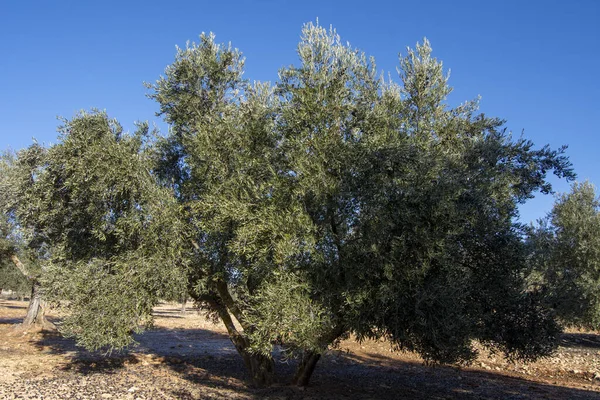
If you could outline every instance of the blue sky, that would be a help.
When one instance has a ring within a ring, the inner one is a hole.
[[[218,41],[230,42],[246,55],[246,77],[250,79],[276,81],[279,67],[297,62],[295,51],[302,24],[319,18],[321,25],[333,25],[344,40],[375,57],[380,70],[395,72],[397,54],[426,36],[432,44],[435,54],[451,72],[450,84],[456,89],[449,99],[454,104],[482,95],[481,110],[489,115],[507,119],[506,127],[518,136],[522,133],[538,145],[569,145],[568,152],[580,179],[600,184],[600,129],[597,121],[600,111],[600,1],[417,1],[207,1],[105,1],[99,2],[3,0],[0,9],[0,147],[18,149],[28,145],[34,136],[40,142],[51,143],[56,140],[57,116],[72,117],[77,110],[95,107],[106,110],[131,131],[135,120],[156,121],[157,105],[145,97],[144,81],[155,81],[173,59],[176,44],[183,46],[187,40],[196,40],[201,32],[215,32]],[[522,220],[527,221],[543,216],[552,206],[552,196],[539,196],[521,208]],[[568,184],[557,181],[556,190],[568,190]]]

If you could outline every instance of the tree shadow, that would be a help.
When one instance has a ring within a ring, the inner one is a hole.
[[[179,387],[171,390],[173,397],[180,399],[189,399],[206,398],[208,393],[213,393],[213,398],[222,398],[222,390],[234,390],[238,393],[251,394],[252,388],[247,385],[247,373],[241,358],[225,334],[206,329],[171,329],[160,328],[149,330],[135,337],[137,344],[126,350],[108,354],[100,352],[91,352],[77,346],[74,340],[62,337],[58,332],[42,332],[41,338],[34,343],[39,349],[51,354],[61,355],[69,360],[59,369],[83,375],[102,374],[114,375],[129,365],[136,365],[148,368],[152,371],[156,369],[165,368],[194,386],[201,388],[202,394],[196,393],[194,389]]]
[[[109,353],[100,351],[89,351],[77,345],[75,340],[64,337],[56,331],[43,331],[35,343],[36,348],[50,354],[64,355],[69,361],[63,366],[67,370],[74,370],[83,374],[98,372],[110,372],[110,370],[122,368],[127,364],[135,364],[141,362],[160,363],[179,369],[181,365],[192,362],[207,368],[215,365],[214,360],[218,358],[224,361],[228,359],[237,364],[238,355],[227,335],[205,329],[169,329],[159,328],[149,330],[134,336],[136,344],[126,349]]]
[[[276,384],[268,388],[254,388],[246,384],[239,384],[248,376],[239,357],[188,359],[179,364],[171,365],[172,370],[192,384],[243,392],[255,398],[317,399],[362,399],[366,398],[379,399],[598,399],[600,395],[598,392],[560,386],[511,375],[509,373],[472,370],[449,366],[426,366],[419,362],[399,360],[376,353],[368,353],[363,356],[347,352],[333,351],[326,354],[318,365],[309,388],[299,388],[288,385],[297,363],[293,361],[284,362],[280,359],[276,360]],[[172,393],[178,398],[193,399],[194,395],[184,390],[179,390]],[[214,380],[214,374],[218,374],[219,378]]]
[[[513,376],[509,372],[471,370],[445,366],[428,367],[418,362],[400,360],[375,352],[359,354],[337,350],[328,352],[318,364],[310,386],[305,389],[287,386],[296,367],[295,360],[284,361],[276,354],[276,384],[268,388],[255,388],[248,384],[248,374],[240,357],[226,334],[209,329],[157,328],[136,336],[137,345],[128,350],[107,355],[100,352],[90,352],[77,346],[74,340],[63,337],[56,331],[43,331],[35,345],[46,353],[62,355],[69,361],[61,368],[81,375],[100,374],[114,374],[128,365],[144,366],[153,375],[154,368],[166,368],[189,384],[172,387],[171,394],[174,398],[191,399],[212,397],[223,398],[223,392],[241,395],[247,398],[332,399],[362,399],[366,398],[393,399],[599,399],[600,393],[581,389],[564,387]],[[577,339],[586,339],[595,343],[597,335],[579,334],[565,334],[566,340]],[[565,341],[570,346],[578,346],[583,342]],[[0,319],[0,325],[8,319]]]
[[[560,341],[560,345],[564,347],[586,348],[595,349],[600,349],[600,335],[593,333],[564,333],[561,337]]]
[[[268,398],[286,399],[477,399],[599,399],[599,393],[582,389],[563,387],[496,372],[466,370],[456,367],[442,366],[430,367],[418,362],[401,361],[378,354],[368,354],[364,357],[352,353],[330,352],[318,365],[309,388],[299,388],[286,385],[283,376],[292,372],[295,366],[295,362],[283,363],[279,361],[276,366],[280,370],[278,383],[268,388],[254,388],[246,384],[240,384],[239,378],[245,376],[245,371],[241,370],[241,359],[236,365],[227,366],[217,379],[212,379],[211,373],[217,372],[213,364],[205,364],[201,361],[192,361],[176,366],[173,370],[190,383],[200,386],[204,394],[205,388],[218,388],[239,393],[243,392],[248,397],[258,399]],[[184,389],[172,390],[174,397],[184,399],[195,399],[199,397],[190,390]],[[232,374],[233,369],[237,369],[238,373]]]
[[[176,319],[181,319],[186,317],[179,312],[179,315],[176,314],[170,311],[168,311],[158,310],[153,313],[155,317],[167,318]]]
[[[26,304],[25,306],[3,305],[1,305],[2,307],[10,309],[26,310],[27,308]]]
[[[577,399],[599,399],[600,393],[586,390],[559,386],[510,375],[506,373],[465,369],[451,366],[426,366],[419,362],[401,361],[375,353],[368,353],[364,356],[345,352],[338,352],[325,357],[322,365],[318,366],[310,388],[311,392],[328,394],[322,398],[333,398],[344,393],[351,398],[406,399]]]
[[[0,325],[12,325],[19,324],[23,322],[23,317],[19,318],[0,318]]]

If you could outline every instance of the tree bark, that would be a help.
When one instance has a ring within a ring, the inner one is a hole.
[[[295,375],[292,384],[299,386],[307,386],[318,362],[321,356],[321,354],[311,351],[306,351],[301,360]]]
[[[40,327],[48,326],[53,327],[53,324],[46,320],[45,313],[41,296],[41,286],[38,280],[32,275],[30,273],[26,267],[20,260],[16,254],[11,254],[10,259],[24,276],[32,282],[32,290],[27,312],[22,324],[24,326],[42,326]]]
[[[250,343],[248,339],[237,330],[229,312],[225,306],[217,301],[211,301],[212,308],[216,309],[228,332],[231,341],[242,358],[246,367],[250,374],[252,382],[256,387],[263,387],[271,385],[274,379],[274,362],[272,357],[249,352]]]
[[[294,385],[301,386],[307,386],[319,360],[321,359],[321,353],[313,351],[305,350],[299,364],[292,382]],[[344,326],[340,324],[336,326],[327,334],[320,339],[324,350],[331,344],[344,334],[345,330]]]
[[[45,320],[44,310],[42,306],[42,301],[40,291],[41,288],[39,283],[37,280],[33,280],[32,285],[32,290],[29,304],[26,316],[22,324],[23,326],[38,325],[44,326]]]
[[[244,361],[244,362],[250,373],[253,384],[258,387],[263,387],[271,385],[274,379],[274,363],[271,356],[265,356],[261,354],[252,354],[247,351],[248,344],[246,339],[246,345],[241,349],[236,346]]]
[[[231,341],[242,358],[251,376],[251,380],[255,386],[262,387],[272,385],[274,376],[274,362],[272,357],[249,352],[250,343],[248,339],[237,330],[230,314],[230,310],[244,331],[250,329],[246,321],[242,312],[231,296],[225,281],[220,280],[216,282],[215,288],[219,297],[204,299],[217,311],[227,330]],[[192,244],[195,249],[199,251],[200,247],[196,241],[192,240]]]

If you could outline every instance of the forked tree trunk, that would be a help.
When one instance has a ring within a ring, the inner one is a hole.
[[[274,378],[274,362],[272,357],[249,352],[250,343],[248,339],[237,330],[229,312],[230,309],[240,324],[244,325],[238,308],[228,291],[227,285],[224,281],[216,281],[216,288],[220,298],[210,297],[203,298],[202,300],[207,302],[216,310],[225,326],[231,341],[242,358],[250,374],[252,381],[255,386],[262,387],[272,385]],[[199,250],[199,245],[193,240],[192,244],[196,250]]]
[[[271,385],[274,379],[274,362],[272,357],[249,352],[250,343],[249,340],[238,332],[230,332],[230,339],[243,359],[245,365],[250,374],[251,379],[253,384],[258,387],[263,387]]]

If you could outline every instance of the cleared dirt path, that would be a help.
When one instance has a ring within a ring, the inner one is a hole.
[[[345,341],[339,350],[332,351],[319,363],[310,387],[304,390],[286,386],[294,366],[290,363],[279,364],[279,384],[267,389],[256,389],[247,385],[246,374],[241,361],[220,325],[211,323],[192,309],[182,314],[177,305],[162,305],[155,310],[156,328],[138,337],[139,345],[127,352],[104,357],[83,351],[54,332],[24,331],[14,327],[25,316],[26,306],[24,302],[0,300],[0,399],[303,399],[596,399],[600,399],[600,336],[594,333],[571,332],[563,337],[563,345],[554,357],[529,365],[508,363],[501,358],[483,355],[469,368],[423,366],[420,358],[412,353],[390,353],[387,343]]]

